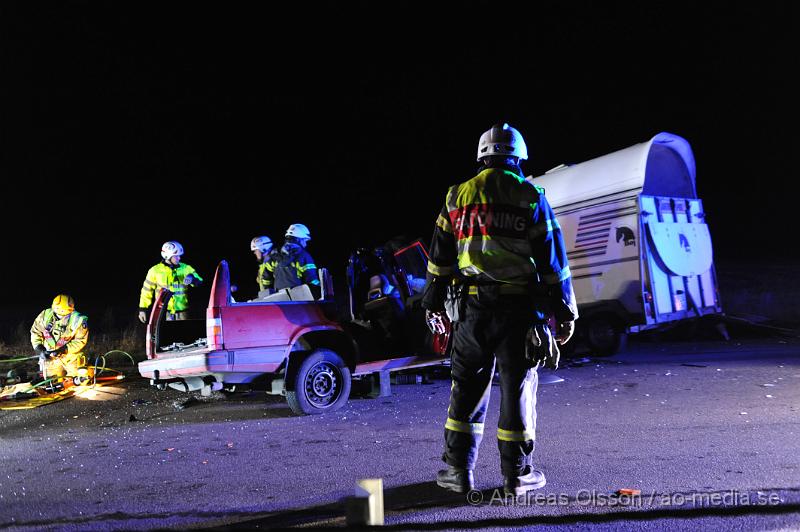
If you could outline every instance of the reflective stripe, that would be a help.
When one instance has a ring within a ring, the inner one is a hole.
[[[524,273],[518,268],[512,266],[507,268],[488,268],[482,265],[473,265],[460,269],[465,276],[472,276],[480,274],[484,274],[494,280],[494,281],[519,284],[526,283],[530,280],[533,268],[527,271],[530,273]]]
[[[557,284],[572,276],[568,265],[560,271],[559,272],[546,274],[542,273],[541,275],[542,281],[546,284],[552,285]]]
[[[529,233],[529,238],[536,238],[542,235],[561,229],[556,219],[548,219],[530,228]]]
[[[529,293],[527,288],[523,286],[507,284],[499,284],[499,293],[502,295],[526,295]],[[478,286],[472,285],[468,289],[468,295],[478,295]]]
[[[467,276],[483,273],[495,280],[503,282],[521,281],[520,285],[531,279],[535,271],[535,267],[530,259],[531,251],[529,241],[502,237],[494,238],[476,237],[459,240],[457,244],[458,258],[458,267],[462,274]]]
[[[531,253],[530,243],[527,240],[514,238],[503,237],[475,236],[463,238],[457,241],[457,250],[459,254],[470,252],[477,252],[490,254],[500,252],[510,252],[521,256],[517,259],[527,260]]]
[[[315,269],[317,268],[315,264],[311,263],[302,266],[298,264],[297,263],[296,267],[300,272],[304,272],[310,269]]]
[[[455,266],[438,266],[431,261],[429,261],[427,267],[427,271],[433,275],[438,276],[452,275],[455,271]]]
[[[484,423],[470,423],[458,421],[448,417],[445,428],[452,431],[470,434],[483,434]]]
[[[319,285],[320,283],[321,282],[317,279],[311,280],[309,284],[315,285]]]
[[[526,430],[520,431],[512,431],[499,428],[497,430],[497,438],[502,441],[517,442],[521,442],[534,440],[535,436],[534,432]]]
[[[158,285],[148,280],[145,280],[144,283],[143,283],[146,288],[151,288]]]
[[[453,232],[450,220],[439,214],[439,215],[436,221],[436,226],[445,232],[452,234]]]

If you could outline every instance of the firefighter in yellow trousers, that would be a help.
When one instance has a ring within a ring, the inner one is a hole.
[[[37,316],[30,330],[30,337],[32,346],[35,352],[39,357],[39,364],[42,377],[46,379],[55,377],[78,376],[79,368],[87,366],[83,352],[89,338],[88,321],[87,317],[75,311],[74,299],[68,295],[60,294],[54,298],[51,307],[44,310]]]
[[[164,243],[161,249],[162,262],[152,267],[148,271],[141,290],[140,296],[138,317],[142,323],[146,323],[148,310],[154,300],[154,295],[158,289],[165,289],[172,292],[172,296],[168,303],[166,320],[181,320],[188,319],[188,296],[186,292],[190,286],[198,286],[204,281],[193,267],[180,261],[185,250],[179,242],[169,241]]]

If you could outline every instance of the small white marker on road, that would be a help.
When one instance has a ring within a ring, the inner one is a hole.
[[[384,526],[383,486],[381,477],[376,479],[361,479],[356,482],[355,496],[348,500],[346,520],[347,525]]]

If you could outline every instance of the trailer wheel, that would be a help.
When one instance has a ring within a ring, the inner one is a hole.
[[[302,361],[293,378],[294,389],[286,391],[286,396],[289,406],[294,413],[299,415],[316,414],[338,410],[346,403],[349,397],[351,388],[351,377],[350,370],[339,355],[328,349],[317,349],[312,352]]]
[[[627,342],[627,334],[624,328],[615,317],[605,314],[590,317],[586,326],[584,337],[587,345],[594,356],[610,356],[625,349]]]

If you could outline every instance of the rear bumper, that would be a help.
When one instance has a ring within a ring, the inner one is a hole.
[[[276,372],[283,363],[286,353],[286,346],[236,350],[203,350],[178,354],[170,353],[140,362],[138,366],[140,376],[154,380],[156,370],[160,380],[179,378],[213,376],[218,382],[237,383],[246,383],[262,375]]]

